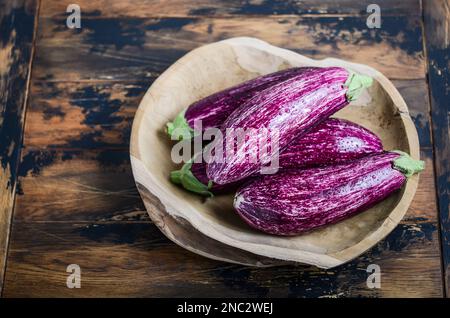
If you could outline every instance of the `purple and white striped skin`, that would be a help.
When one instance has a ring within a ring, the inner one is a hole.
[[[297,168],[335,164],[350,161],[371,154],[383,152],[383,147],[380,139],[370,131],[359,125],[346,120],[334,118],[330,118],[313,128],[310,132],[303,136],[292,141],[279,156],[279,164],[281,170],[288,168]],[[242,180],[233,183],[223,184],[224,185],[213,183],[208,189],[209,179],[206,173],[206,163],[203,161],[198,163],[194,162],[189,169],[194,177],[201,183],[196,187],[192,187],[196,180],[189,183],[191,191],[208,195],[235,190]],[[177,179],[172,181],[179,183]]]
[[[329,118],[313,128],[305,135],[292,141],[279,155],[279,165],[281,169],[292,168],[308,167],[341,163],[349,161],[374,153],[381,153],[383,149],[382,143],[378,136],[358,124],[343,119]]]
[[[173,122],[167,124],[169,136],[174,134],[175,128],[186,129],[190,130],[192,136],[194,129],[194,122],[198,120],[202,122],[202,132],[209,128],[218,128],[230,114],[248,99],[252,97],[257,93],[277,83],[298,75],[308,70],[306,67],[300,68],[296,67],[283,70],[255,78],[211,95],[200,100],[190,105],[185,111],[181,112]]]
[[[234,111],[225,121],[221,127],[224,139],[213,141],[209,146],[212,150],[216,147],[222,147],[225,160],[215,160],[207,165],[207,175],[214,183],[223,184],[234,182],[252,175],[271,160],[274,154],[267,153],[259,154],[258,160],[251,160],[248,155],[258,153],[260,141],[264,138],[260,132],[262,128],[278,133],[278,148],[280,153],[295,139],[304,135],[315,126],[345,106],[349,103],[346,96],[347,88],[345,84],[350,75],[346,69],[339,67],[329,67],[325,68],[311,68],[307,71],[275,85],[260,92]],[[259,133],[254,133],[246,137],[245,141],[238,145],[234,155],[226,154],[227,137],[225,133],[227,130],[250,129],[256,129]]]
[[[402,155],[394,152],[384,152],[386,153],[372,155],[347,163],[338,165],[306,169],[294,169],[286,170],[274,175],[268,175],[251,181],[239,189],[235,197],[234,206],[238,213],[250,226],[267,233],[278,235],[294,235],[315,229],[319,227],[335,223],[354,215],[378,203],[402,187],[406,180],[406,175],[393,167],[394,161]],[[408,158],[419,166],[413,173],[423,170],[423,162],[415,160]]]

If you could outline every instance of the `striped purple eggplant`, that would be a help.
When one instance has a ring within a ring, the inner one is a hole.
[[[371,85],[372,81],[369,77],[352,73],[341,67],[329,67],[323,68],[315,67],[308,70],[291,78],[274,85],[262,91],[250,98],[230,115],[221,126],[223,138],[214,140],[204,151],[214,159],[207,166],[207,174],[210,180],[219,184],[225,184],[243,179],[257,172],[263,166],[270,162],[274,156],[275,152],[260,152],[261,141],[267,138],[267,130],[272,141],[277,139],[278,143],[274,149],[278,149],[280,153],[295,139],[304,135],[314,127],[334,113],[342,108],[359,95],[363,88]],[[246,135],[243,142],[236,144],[233,139],[228,141],[228,131],[253,131]],[[233,154],[227,153],[227,147],[233,143],[235,148]],[[257,161],[249,157],[257,154]],[[216,150],[221,149],[219,157]]]
[[[381,141],[376,135],[359,125],[343,119],[330,118],[313,128],[309,133],[302,137],[294,140],[279,156],[279,161],[280,169],[308,167],[322,165],[341,163],[359,158],[374,153],[381,153],[383,149]],[[211,183],[206,173],[206,165],[205,161],[197,162],[192,161],[183,165],[182,169],[171,172],[171,180],[175,183],[180,184],[188,190],[205,195],[210,195],[235,189],[240,182],[222,184]]]
[[[172,139],[185,139],[194,135],[194,123],[197,119],[202,122],[202,132],[209,128],[215,127],[219,127],[229,115],[243,103],[257,93],[277,83],[290,78],[308,70],[310,68],[291,68],[255,78],[222,91],[216,93],[202,99],[190,105],[188,108],[177,115],[173,122],[167,123],[167,132]]]
[[[364,157],[348,163],[337,165],[305,169],[294,169],[286,170],[274,175],[268,175],[251,181],[238,190],[235,196],[234,206],[238,213],[250,226],[267,233],[279,235],[294,235],[315,229],[319,227],[335,223],[354,215],[378,203],[402,187],[408,177],[423,170],[425,164],[421,161],[413,159],[406,154],[399,152],[385,152]]]

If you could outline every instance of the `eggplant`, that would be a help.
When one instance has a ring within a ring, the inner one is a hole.
[[[200,100],[192,104],[177,115],[173,122],[167,123],[167,132],[172,139],[188,139],[193,137],[198,132],[194,132],[194,122],[198,120],[202,123],[202,132],[209,128],[219,127],[231,113],[247,100],[259,92],[277,83],[302,73],[310,69],[305,67],[301,68],[297,67],[283,70],[255,78],[211,95]]]
[[[221,127],[223,138],[217,138],[205,148],[205,156],[209,157],[207,167],[207,177],[215,183],[224,184],[238,181],[252,175],[273,160],[277,154],[277,149],[280,154],[292,141],[305,135],[315,126],[345,106],[359,95],[363,88],[371,85],[372,79],[366,76],[358,75],[340,67],[329,67],[323,68],[315,67],[308,70],[268,88],[251,97],[233,112],[224,122]],[[236,145],[235,136],[230,137],[228,133],[238,131],[252,131],[244,136],[243,141]],[[266,139],[275,142],[268,147],[273,151],[260,151],[261,143]],[[226,151],[233,148],[233,152]],[[255,153],[258,158],[254,160]]]
[[[313,166],[334,164],[356,159],[374,153],[380,153],[384,150],[381,141],[376,135],[359,125],[343,119],[331,118],[314,127],[311,132],[302,137],[295,140],[280,154],[279,159],[280,169],[309,167]],[[206,173],[206,162],[192,159],[189,163],[184,164],[182,168],[171,173],[171,180],[175,183],[180,184],[187,190],[204,195],[212,196],[214,194],[235,190],[238,185],[243,182],[238,181],[226,184],[219,184],[211,182]]]
[[[291,169],[280,172],[274,175],[267,175],[251,181],[240,188],[235,195],[234,207],[243,220],[252,227],[270,234],[281,235],[295,235],[338,222],[365,210],[386,198],[403,186],[408,177],[424,169],[424,161],[415,160],[405,153],[401,152],[385,152],[364,157],[344,164],[305,169]]]

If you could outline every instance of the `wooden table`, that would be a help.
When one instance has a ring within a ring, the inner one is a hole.
[[[0,287],[4,297],[82,296],[277,297],[395,297],[399,296],[442,297],[450,294],[449,139],[449,0],[375,1],[381,8],[382,24],[380,29],[368,29],[366,6],[373,1],[205,0],[136,1],[76,0],[81,8],[81,29],[69,29],[66,24],[68,0],[2,0],[0,6],[0,161]],[[326,271],[309,266],[289,266],[261,269],[234,265],[206,259],[182,249],[165,238],[147,216],[131,175],[128,148],[130,131],[134,113],[144,93],[154,80],[179,57],[197,46],[233,36],[254,36],[313,58],[336,57],[367,64],[376,68],[392,79],[408,104],[420,137],[421,155],[426,164],[416,196],[404,220],[385,240],[351,263]],[[366,284],[368,264],[378,264],[381,268],[381,289],[369,289]],[[68,264],[78,264],[81,268],[81,288],[69,289],[66,285]]]

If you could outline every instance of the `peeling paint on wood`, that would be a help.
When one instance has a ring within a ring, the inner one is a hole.
[[[85,149],[93,149],[101,147],[116,148],[128,148],[132,121],[139,102],[150,84],[143,82],[117,83],[106,82],[102,83],[60,83],[45,81],[33,81],[31,89],[30,106],[27,112],[27,121],[25,125],[25,132],[24,145],[34,147],[59,147]]]

